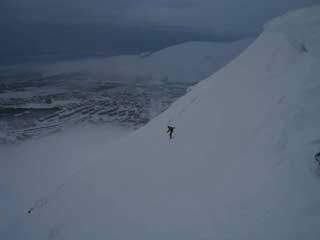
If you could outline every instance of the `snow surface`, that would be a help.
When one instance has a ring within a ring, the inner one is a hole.
[[[96,156],[108,154],[100,151],[110,142],[118,139],[127,135],[131,130],[117,126],[102,124],[104,125],[90,124],[86,123],[75,126],[56,133],[45,138],[33,139],[20,144],[10,145],[0,145],[0,158],[1,162],[0,175],[0,210],[1,214],[0,221],[0,230],[9,221],[15,218],[16,214],[39,203],[35,197],[42,196],[41,200],[45,199],[52,194],[51,191],[62,186],[72,175],[91,161]]]
[[[61,187],[53,190],[41,201],[43,194],[35,193],[31,198],[40,200],[30,215],[26,209],[17,211],[15,221],[7,222],[0,233],[0,238],[9,240],[72,239],[230,239],[288,240],[297,239],[318,240],[320,235],[320,177],[313,162],[313,154],[320,150],[320,110],[319,91],[320,59],[313,51],[320,45],[320,6],[291,13],[270,22],[266,31],[241,55],[217,73],[200,83],[163,113],[144,127],[115,143],[102,148],[100,156],[90,156],[90,164],[76,173]],[[174,139],[170,141],[165,132],[167,123],[176,127]],[[27,191],[38,186],[29,186],[24,195],[32,195]],[[306,39],[313,39],[311,48]],[[300,44],[305,45],[307,50],[300,48]],[[309,26],[311,19],[313,23],[319,23]]]

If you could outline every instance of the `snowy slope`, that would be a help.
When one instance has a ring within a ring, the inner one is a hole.
[[[261,240],[280,239],[299,239],[318,240],[320,235],[320,177],[313,162],[313,154],[320,149],[319,130],[320,126],[319,75],[320,60],[317,52],[320,42],[320,6],[288,14],[270,22],[261,36],[240,56],[217,73],[200,83],[165,112],[145,126],[128,137],[101,150],[106,155],[95,158],[95,162],[81,170],[62,186],[46,196],[33,196],[34,200],[40,199],[30,215],[27,210],[17,213],[16,220],[5,226],[0,234],[1,239],[27,240],[50,239],[211,239],[257,239]],[[168,122],[176,127],[175,138],[170,142],[165,133]]]
[[[86,124],[82,123],[46,137],[40,138],[35,138],[19,144],[9,145],[0,145],[0,160],[1,164],[0,171],[0,210],[1,214],[0,221],[0,231],[6,224],[14,219],[15,215],[26,208],[31,208],[30,203],[35,204],[40,204],[35,200],[35,196],[41,196],[50,195],[51,191],[62,185],[74,173],[82,167],[94,160],[94,156],[106,155],[101,150],[109,143],[127,135],[131,130],[110,124]]]

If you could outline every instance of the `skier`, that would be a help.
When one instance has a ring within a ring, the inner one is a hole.
[[[168,126],[167,134],[168,132],[169,134],[169,139],[172,139],[173,132],[175,128],[171,126]]]
[[[320,167],[320,152],[315,155],[315,160],[318,164]]]
[[[28,214],[31,214],[33,210],[33,208],[31,208],[28,210]]]

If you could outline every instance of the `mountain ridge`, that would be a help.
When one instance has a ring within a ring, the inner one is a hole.
[[[320,19],[320,7],[314,7],[311,16],[308,9],[302,10],[298,18],[291,19],[295,12],[278,19],[283,25],[279,32],[266,31],[242,54],[215,74],[195,86],[184,96],[179,99],[165,112],[134,133],[107,148],[105,156],[98,157],[95,162],[78,172],[48,204],[35,210],[32,214],[24,216],[18,224],[12,224],[4,233],[5,239],[91,239],[178,239],[270,239],[318,239],[320,232],[318,225],[320,218],[319,204],[320,200],[319,181],[313,161],[313,154],[320,149],[318,133],[320,115],[317,111],[320,107],[316,90],[319,89],[319,58],[310,52],[313,48],[306,51],[292,44],[285,29],[299,20],[305,23],[292,29],[299,37],[302,30],[316,46],[320,36],[314,29],[320,29],[320,24],[315,28],[308,28],[308,18]],[[164,132],[169,123],[175,127],[174,138],[170,141]]]

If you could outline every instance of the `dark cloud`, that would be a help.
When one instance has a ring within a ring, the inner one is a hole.
[[[235,0],[177,0],[175,1],[148,1],[148,3],[137,5],[132,8],[125,9],[123,13],[123,17],[128,23],[137,24],[167,25],[183,26],[206,31],[212,31],[216,33],[234,32],[239,33],[248,33],[259,32],[263,24],[269,19],[282,14],[289,10],[312,5],[320,2],[320,0]]]
[[[0,64],[9,56],[19,56],[58,54],[71,55],[75,53],[92,54],[100,53],[115,54],[133,51],[141,51],[153,49],[185,41],[196,40],[230,40],[259,33],[263,24],[270,18],[280,15],[289,10],[317,4],[320,0],[187,0],[0,0],[0,53],[1,57]]]
[[[205,29],[221,29],[226,28],[230,31],[238,31],[239,27],[243,32],[245,27],[249,31],[255,31],[268,19],[274,16],[281,14],[289,9],[312,5],[320,2],[320,0],[233,0],[128,0],[28,0],[1,0],[0,7],[0,15],[3,21],[8,21],[21,20],[26,21],[31,20],[65,22],[91,22],[112,23],[133,24],[173,25],[190,26],[194,28]]]

